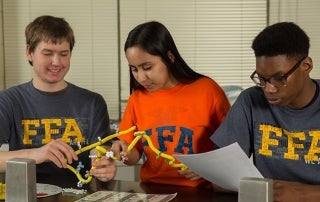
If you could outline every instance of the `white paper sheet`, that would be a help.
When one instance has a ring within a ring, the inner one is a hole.
[[[215,184],[221,187],[229,190],[238,191],[240,184],[240,179],[244,177],[251,177],[264,178],[261,174],[253,164],[251,160],[247,156],[241,148],[238,143],[235,143],[219,149],[204,153],[188,155],[174,155],[177,159],[183,163],[190,169],[202,177]]]

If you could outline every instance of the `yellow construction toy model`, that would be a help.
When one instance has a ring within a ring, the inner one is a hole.
[[[112,139],[117,137],[131,132],[134,132],[134,134],[135,137],[128,147],[128,148],[127,152],[131,151],[137,142],[142,138],[143,138],[147,141],[149,146],[152,150],[154,152],[157,154],[157,158],[161,157],[166,159],[168,164],[173,167],[182,169],[183,170],[187,169],[187,166],[181,163],[175,163],[175,158],[171,155],[166,154],[160,151],[156,148],[154,146],[150,138],[145,132],[146,131],[139,131],[135,132],[137,126],[133,126],[125,131],[121,131],[114,134],[108,136],[92,144],[82,148],[79,145],[79,149],[74,152],[78,155],[83,152],[89,150],[94,149],[94,148],[98,151],[97,155],[90,155],[89,158],[96,158],[96,160],[100,160],[102,156],[106,156],[115,160],[120,160],[124,161],[126,157],[125,156],[121,156],[122,159],[118,159],[114,156],[112,151],[108,151],[108,150],[101,146]],[[67,168],[73,172],[79,180],[77,186],[82,188],[83,184],[85,184],[89,183],[92,179],[92,175],[88,173],[85,175],[86,179],[82,177],[80,173],[79,174],[79,169],[75,169],[75,168],[68,164]],[[93,166],[91,169],[95,169]]]

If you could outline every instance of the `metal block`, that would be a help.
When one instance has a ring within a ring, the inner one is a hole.
[[[238,194],[238,202],[273,202],[273,183],[272,179],[257,178],[245,177],[240,179],[240,186]]]
[[[36,171],[35,160],[19,158],[14,158],[7,161],[5,178],[6,184],[6,202],[33,202],[37,201],[36,192]]]

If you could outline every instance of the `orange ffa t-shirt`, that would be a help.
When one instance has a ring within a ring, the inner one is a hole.
[[[207,77],[203,77],[189,84],[179,84],[171,89],[161,90],[154,92],[149,92],[145,90],[137,90],[133,92],[129,98],[123,117],[119,126],[120,131],[125,130],[135,125],[138,131],[146,131],[155,147],[165,154],[191,154],[207,152],[214,149],[210,137],[223,120],[230,108],[229,102],[224,92],[215,81]],[[142,139],[140,144],[136,146],[140,153],[144,152],[146,156],[146,160],[142,166],[140,172],[140,177],[143,182],[150,182],[195,187],[199,186],[210,187],[211,184],[203,179],[192,181],[179,174],[176,168],[170,166],[164,158],[160,158],[148,146],[146,140]],[[122,136],[118,137],[130,144],[134,138],[133,132]]]

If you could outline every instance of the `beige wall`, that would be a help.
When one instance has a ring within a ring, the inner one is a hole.
[[[0,90],[3,89],[4,89],[4,51],[3,34],[3,23],[2,18],[3,14],[2,5],[2,0],[0,0]]]
[[[180,52],[187,62],[198,71],[212,77],[221,85],[240,85],[247,88],[253,84],[248,77],[254,69],[255,61],[250,45],[253,38],[267,23],[266,0],[260,1],[255,0],[245,1],[249,6],[240,6],[246,18],[248,13],[260,13],[264,18],[254,17],[252,23],[258,24],[256,29],[250,29],[245,25],[240,34],[231,29],[249,22],[244,17],[245,23],[233,24],[229,14],[234,11],[227,6],[226,11],[219,9],[213,4],[221,1],[193,0],[188,1],[182,0],[133,0],[96,0],[92,1],[64,0],[30,0],[26,1],[20,0],[0,0],[0,89],[6,88],[30,80],[32,71],[25,58],[24,29],[27,23],[35,17],[42,14],[52,14],[65,17],[71,24],[75,31],[76,37],[76,44],[72,58],[72,66],[66,80],[99,93],[104,96],[108,104],[111,119],[119,119],[124,108],[129,94],[129,78],[128,65],[123,53],[123,44],[129,30],[138,23],[148,20],[160,20],[169,28],[174,37]],[[311,41],[310,55],[313,59],[315,67],[310,75],[314,78],[320,78],[320,39],[319,35],[320,23],[320,0],[268,0],[270,7],[268,19],[270,23],[281,21],[291,21],[296,22],[304,28],[310,37]],[[232,24],[221,23],[220,19],[224,19],[222,15],[226,15],[227,22]],[[218,38],[231,35],[232,40]],[[228,30],[224,33],[220,30],[222,25]],[[193,3],[204,3],[194,8]],[[233,48],[232,44],[239,44],[239,48]],[[237,36],[242,36],[244,40],[237,40]],[[217,18],[217,24],[212,23]],[[118,2],[119,4],[119,16],[118,16]],[[241,50],[241,54],[235,53]],[[196,26],[196,22],[201,23]],[[212,33],[208,28],[212,28]]]

